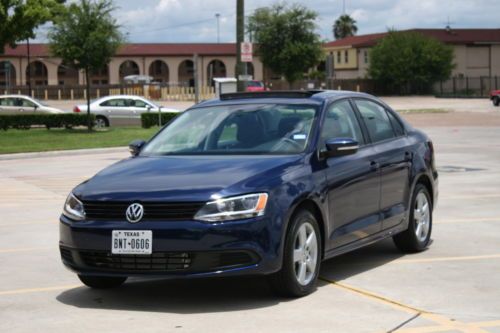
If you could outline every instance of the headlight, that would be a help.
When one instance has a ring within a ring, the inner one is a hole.
[[[266,193],[259,193],[257,194],[252,194],[235,197],[220,199],[206,203],[197,213],[194,218],[197,220],[212,222],[233,220],[251,218],[263,215],[266,207],[268,196]]]
[[[64,205],[63,211],[63,215],[73,220],[75,220],[80,221],[85,219],[85,213],[83,203],[76,198],[71,192],[68,196]]]

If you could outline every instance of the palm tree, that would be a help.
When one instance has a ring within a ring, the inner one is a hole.
[[[356,21],[353,18],[346,14],[343,14],[336,20],[333,26],[333,34],[336,40],[337,39],[341,39],[347,37],[352,36],[356,34],[358,29],[356,25]]]

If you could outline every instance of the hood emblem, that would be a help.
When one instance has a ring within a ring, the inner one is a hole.
[[[139,222],[142,218],[144,214],[144,208],[141,204],[137,203],[133,203],[127,208],[126,212],[126,216],[127,220],[131,223],[135,223]]]

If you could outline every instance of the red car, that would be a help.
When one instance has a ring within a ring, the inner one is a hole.
[[[500,104],[500,90],[492,90],[490,93],[490,98],[492,101],[494,106],[499,106]]]
[[[260,81],[248,81],[246,84],[246,91],[249,92],[255,92],[266,91],[266,89],[264,83]]]

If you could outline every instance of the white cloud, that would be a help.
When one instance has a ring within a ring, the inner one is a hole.
[[[231,42],[235,40],[235,0],[114,0],[118,8],[116,16],[124,31],[130,33],[129,40],[135,42],[216,42],[216,13],[220,13],[221,42]],[[497,11],[493,10],[491,0],[346,0],[346,12],[356,18],[359,34],[382,32],[391,26],[397,29],[424,28],[444,28],[449,17],[453,23],[451,27],[476,28],[500,28],[500,22]],[[323,39],[332,39],[331,25],[342,12],[342,0],[290,0],[289,3],[298,2],[319,13],[318,31]],[[264,6],[269,6],[280,0],[246,0],[246,16],[255,9]]]

